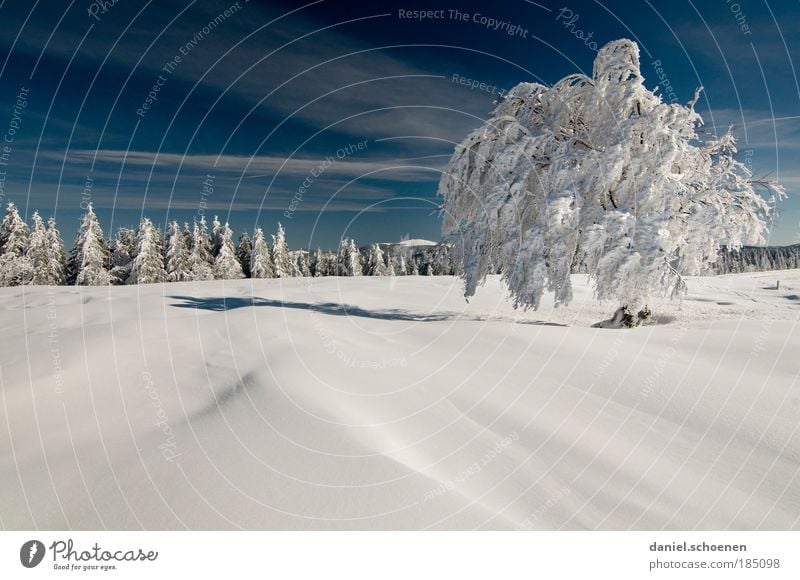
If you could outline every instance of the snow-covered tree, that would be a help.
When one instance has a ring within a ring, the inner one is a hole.
[[[48,262],[50,270],[48,276],[51,284],[56,285],[64,284],[66,282],[67,268],[67,261],[64,249],[64,245],[59,231],[56,225],[55,218],[48,218],[46,233],[48,247]]]
[[[389,268],[388,268],[385,260],[383,251],[378,243],[374,243],[370,245],[365,272],[365,274],[371,276],[385,276],[389,275]]]
[[[0,286],[14,286],[30,282],[33,274],[33,265],[27,254],[30,234],[28,226],[20,216],[14,203],[9,201],[5,216],[0,227],[0,240],[2,244],[0,248]]]
[[[397,276],[407,276],[407,270],[406,257],[403,251],[398,252],[393,250],[390,258],[392,269]]]
[[[28,245],[26,251],[26,255],[31,266],[30,283],[37,285],[53,285],[57,284],[54,278],[50,260],[49,242],[45,225],[38,212],[34,212],[32,219],[33,226],[30,233]]]
[[[323,255],[321,249],[317,248],[311,260],[311,270],[312,276],[316,277],[320,277],[324,275],[323,270]]]
[[[251,278],[274,278],[275,274],[273,261],[271,251],[267,243],[263,232],[261,228],[257,228],[253,240],[253,246],[250,264]]]
[[[209,280],[213,279],[213,265],[210,242],[208,234],[207,224],[203,216],[199,222],[195,221],[192,233],[192,244],[189,258],[192,280]]]
[[[233,241],[233,233],[227,222],[219,229],[218,235],[219,237],[219,247],[214,264],[214,277],[217,279],[232,280],[244,278],[242,268],[237,257]]]
[[[698,273],[715,260],[721,244],[734,248],[761,240],[771,206],[755,190],[749,169],[734,159],[736,151],[733,136],[702,140],[695,129],[703,122],[694,109],[697,96],[686,106],[665,103],[645,86],[639,67],[639,49],[633,41],[617,40],[601,48],[595,60],[592,78],[574,73],[550,87],[535,83],[518,84],[495,109],[490,120],[457,147],[440,181],[439,192],[444,197],[444,234],[462,249],[466,295],[472,295],[485,276],[499,268],[517,306],[537,308],[545,291],[553,291],[556,304],[568,304],[572,297],[570,270],[576,262],[592,277],[596,296],[638,308],[656,291],[672,297],[683,291],[682,275]],[[763,184],[775,198],[783,195],[782,189],[774,183]]]
[[[0,225],[0,251],[20,256],[24,254],[28,243],[29,233],[29,229],[27,225],[21,217],[16,206],[13,202],[8,202],[6,213]]]
[[[415,276],[419,274],[419,270],[418,261],[414,255],[408,257],[405,261],[406,271],[406,275],[410,275]]]
[[[130,228],[122,227],[117,230],[111,249],[110,266],[111,282],[116,285],[125,284],[130,274],[131,269],[136,252],[137,238],[137,232]]]
[[[311,266],[308,260],[308,253],[302,250],[293,251],[292,262],[292,275],[302,278],[308,278],[311,274]]]
[[[252,243],[248,235],[245,231],[239,238],[236,251],[236,256],[241,266],[245,277],[250,277],[250,264],[252,252]]]
[[[212,259],[216,257],[219,253],[221,247],[224,227],[216,214],[213,218],[210,238],[211,252]]]
[[[186,243],[185,228],[182,232],[176,220],[169,224],[166,255],[166,268],[167,278],[169,282],[188,281],[192,280],[192,272],[190,260],[190,249]]]
[[[273,241],[272,252],[273,263],[275,276],[280,278],[285,277],[290,277],[293,269],[288,247],[285,236],[285,231],[282,225],[278,222],[278,229],[276,233],[272,238]]]
[[[136,254],[126,284],[146,284],[163,282],[167,280],[167,273],[164,267],[163,253],[159,242],[160,236],[156,228],[147,217],[141,220],[137,236]]]
[[[68,283],[89,286],[110,284],[111,278],[108,268],[110,255],[102,230],[96,215],[93,210],[93,206],[90,202],[82,219],[81,225],[71,254],[68,267],[69,273]]]
[[[354,240],[350,239],[343,239],[340,243],[339,251],[337,257],[336,274],[340,276],[361,276],[363,273],[363,261],[359,250]]]
[[[314,277],[332,276],[336,276],[336,256],[329,252],[324,252],[318,248],[315,252],[312,262],[312,273]]]
[[[442,275],[449,276],[455,274],[455,268],[451,252],[451,248],[448,244],[442,243],[435,247],[432,257],[432,267],[434,275]]]
[[[337,256],[336,275],[343,276],[361,276],[363,273],[363,261],[359,250],[354,240],[350,239],[342,239],[340,242],[339,251]]]

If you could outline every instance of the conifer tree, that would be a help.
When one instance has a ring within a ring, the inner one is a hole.
[[[210,244],[206,222],[204,217],[201,217],[200,222],[194,222],[192,240],[192,245],[189,259],[192,279],[200,281],[213,279],[213,267]]]
[[[188,229],[186,223],[182,232],[177,222],[174,221],[169,224],[166,257],[166,265],[167,279],[171,282],[188,281],[192,279],[192,274],[189,253],[189,248],[186,243],[186,236],[185,234]]]
[[[122,227],[118,229],[112,245],[110,262],[111,268],[110,272],[112,284],[118,285],[125,284],[130,274],[134,256],[136,255],[137,232],[130,228]]]
[[[250,277],[250,266],[252,251],[252,242],[246,231],[239,237],[236,253],[237,259],[238,259],[245,277]]]
[[[292,274],[292,263],[289,255],[289,251],[285,236],[285,231],[282,225],[278,222],[278,229],[273,238],[272,256],[275,276],[280,278],[283,277],[290,277]]]
[[[46,229],[43,221],[38,212],[34,212],[32,219],[33,226],[31,230],[26,255],[31,267],[30,283],[37,285],[54,285],[58,283],[53,275],[53,269],[50,259],[49,242]]]
[[[81,224],[69,261],[69,284],[92,286],[97,285],[101,286],[110,284],[111,278],[108,267],[110,255],[101,227],[93,208],[93,204],[89,203]]]
[[[374,243],[370,246],[365,275],[374,276],[386,276],[390,274],[384,258],[384,254],[379,244]]]
[[[253,240],[253,246],[250,265],[251,278],[275,278],[274,264],[271,252],[261,228],[257,228]]]
[[[56,225],[55,218],[52,217],[48,219],[46,234],[48,245],[48,261],[50,269],[49,277],[52,281],[51,284],[56,285],[64,284],[66,282],[67,266],[67,261],[65,253],[64,246],[60,233]]]
[[[163,282],[167,280],[167,274],[164,266],[163,253],[159,243],[160,237],[156,228],[148,218],[144,218],[140,223],[137,238],[136,254],[126,284],[146,284]]]
[[[214,265],[214,275],[215,279],[231,280],[244,278],[241,266],[237,257],[233,241],[233,233],[227,222],[219,229],[218,235],[219,239],[219,247]]]

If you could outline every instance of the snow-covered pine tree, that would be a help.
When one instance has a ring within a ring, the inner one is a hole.
[[[317,248],[311,260],[310,268],[312,276],[316,277],[320,277],[324,275],[324,270],[323,257],[321,249]]]
[[[351,276],[363,276],[363,258],[357,245],[354,239],[350,239],[350,249],[349,253],[350,261],[348,268],[349,274]]]
[[[51,284],[56,285],[64,284],[66,282],[67,262],[63,242],[59,231],[56,225],[55,218],[50,217],[47,223],[46,235],[48,246],[48,262],[50,270],[48,276]]]
[[[0,286],[14,286],[29,283],[33,275],[32,264],[27,255],[30,234],[28,226],[20,216],[14,203],[9,201],[5,216],[0,227],[0,239],[3,243],[0,247]]]
[[[223,231],[224,227],[219,220],[218,216],[214,215],[212,222],[211,235],[210,237],[211,253],[212,258],[216,258],[219,253],[222,243]]]
[[[213,279],[213,264],[207,226],[204,215],[199,222],[195,221],[193,226],[192,237],[192,245],[189,260],[192,280],[196,280],[200,281]]]
[[[156,228],[147,217],[141,220],[137,236],[137,243],[136,254],[126,284],[146,284],[163,282],[167,280],[167,275],[164,265],[163,253],[159,243],[159,235]]]
[[[451,253],[451,246],[445,243],[439,243],[435,248],[433,253],[432,262],[433,274],[448,276],[454,275],[455,269]]]
[[[386,264],[383,252],[379,244],[375,243],[370,245],[365,271],[365,275],[374,276],[385,276],[389,275],[389,270]]]
[[[617,40],[603,47],[596,56],[592,78],[573,74],[549,87],[536,83],[519,83],[495,109],[489,122],[466,138],[456,149],[440,181],[439,192],[443,197],[444,235],[462,248],[466,296],[472,295],[485,276],[499,268],[517,306],[537,308],[545,291],[553,292],[556,305],[571,301],[570,268],[576,261],[592,277],[596,296],[638,308],[655,291],[673,297],[684,290],[683,275],[698,273],[715,260],[721,243],[733,248],[762,239],[771,205],[756,193],[749,169],[734,159],[735,147],[733,136],[702,140],[695,130],[702,121],[694,109],[697,96],[686,106],[665,103],[645,86],[639,67],[639,49],[633,41]],[[774,197],[781,197],[784,191],[775,183],[762,183]]]
[[[405,260],[406,270],[406,275],[410,275],[415,276],[419,274],[419,269],[418,262],[415,256],[411,255]]]
[[[182,234],[184,239],[184,246],[190,251],[191,251],[193,239],[193,234],[188,222],[184,222]]]
[[[43,221],[38,212],[36,210],[32,217],[33,226],[30,233],[26,254],[31,267],[30,279],[30,283],[37,285],[53,285],[57,284],[52,274],[53,270],[50,261],[49,243],[45,226]]]
[[[308,253],[301,250],[297,253],[297,267],[302,277],[307,278],[311,276],[311,262],[310,257]]]
[[[280,278],[285,277],[290,277],[292,274],[292,263],[289,255],[289,251],[285,236],[285,230],[279,221],[277,233],[272,238],[273,242],[272,253],[273,263],[275,276]]]
[[[396,276],[405,276],[408,274],[408,270],[405,253],[404,251],[397,251],[393,248],[391,257],[392,268]]]
[[[89,203],[86,212],[83,217],[70,258],[68,268],[69,274],[68,283],[77,285],[90,286],[97,285],[101,286],[110,284],[111,278],[108,268],[110,259],[110,253],[97,217],[93,210],[93,204]]]
[[[111,268],[110,272],[112,284],[117,285],[125,284],[130,274],[134,256],[136,255],[137,232],[130,228],[122,227],[118,229],[112,245],[110,262]]]
[[[250,266],[252,251],[252,243],[248,235],[245,231],[239,238],[236,251],[236,255],[242,268],[245,277],[250,277]]]
[[[189,254],[189,248],[186,243],[185,231],[189,227],[185,225],[182,232],[176,220],[169,224],[166,255],[166,266],[167,280],[171,282],[188,281],[192,280],[192,273]]]
[[[251,278],[275,278],[274,265],[270,248],[266,241],[262,228],[257,228],[254,235],[250,266]]]
[[[24,255],[28,243],[29,229],[27,225],[21,217],[16,206],[13,202],[8,202],[5,216],[0,224],[0,252],[7,253],[12,253],[15,255]]]
[[[351,275],[349,272],[349,267],[351,262],[350,255],[350,245],[349,240],[345,238],[340,240],[339,250],[336,259],[336,270],[335,275],[340,276],[347,276]]]
[[[219,247],[214,264],[214,275],[215,279],[232,280],[244,278],[244,274],[240,263],[236,255],[233,239],[233,233],[227,222],[219,229],[218,235],[219,237]]]

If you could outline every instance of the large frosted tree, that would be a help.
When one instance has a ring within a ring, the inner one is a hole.
[[[485,125],[471,134],[456,149],[440,181],[439,192],[443,197],[444,235],[460,247],[467,296],[472,295],[487,274],[500,270],[517,306],[537,308],[545,291],[553,292],[555,304],[568,304],[572,297],[569,272],[575,264],[592,277],[596,296],[639,308],[653,293],[676,296],[684,290],[683,276],[699,273],[715,260],[721,244],[731,248],[762,242],[771,205],[757,191],[749,169],[735,159],[735,142],[731,135],[701,140],[696,128],[703,122],[693,108],[698,95],[686,106],[666,103],[646,87],[639,69],[639,49],[633,41],[617,40],[603,47],[596,56],[592,78],[575,73],[549,87],[536,83],[521,83],[511,90]],[[773,183],[763,183],[772,199],[784,195],[781,187]]]

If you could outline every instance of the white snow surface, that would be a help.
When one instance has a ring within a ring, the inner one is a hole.
[[[800,510],[799,372],[800,270],[689,279],[689,295],[680,303],[653,303],[656,324],[630,330],[595,329],[588,325],[609,316],[616,305],[595,303],[585,276],[573,275],[576,298],[569,308],[514,311],[495,276],[466,304],[460,280],[442,277],[281,279],[173,283],[130,287],[22,287],[1,289],[0,328],[0,527],[8,529],[770,529],[797,529]]]

